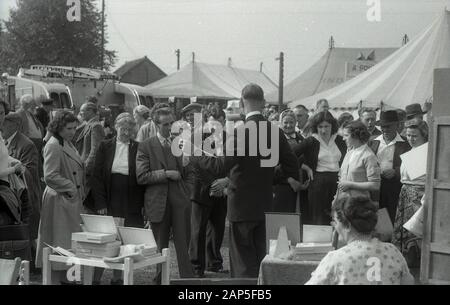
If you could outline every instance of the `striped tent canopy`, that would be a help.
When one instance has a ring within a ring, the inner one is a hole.
[[[433,71],[437,68],[450,68],[450,11],[445,11],[427,28],[415,38],[379,63],[365,72],[338,86],[311,96],[293,101],[288,106],[292,108],[300,104],[310,109],[314,108],[317,101],[323,98],[327,99],[332,109],[341,108],[354,109],[361,105],[367,107],[378,108],[382,106],[385,109],[399,108],[404,109],[406,105],[413,103],[423,104],[432,101],[433,81]]]

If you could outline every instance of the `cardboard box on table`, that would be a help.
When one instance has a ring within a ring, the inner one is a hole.
[[[333,230],[331,226],[307,225],[303,225],[302,236],[302,242],[296,244],[294,251],[294,260],[301,261],[319,261],[330,251],[335,250],[332,244],[333,234]]]
[[[83,232],[72,233],[72,248],[77,256],[82,257],[92,257],[96,258],[111,257],[117,256],[120,250],[121,242],[117,240],[117,228],[113,217],[109,216],[90,215],[82,214],[81,217],[83,221],[82,227]]]

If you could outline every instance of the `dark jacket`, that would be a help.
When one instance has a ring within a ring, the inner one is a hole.
[[[111,173],[115,155],[116,145],[116,138],[101,141],[96,156],[93,174],[93,186],[92,191],[95,203],[95,209],[98,210],[106,208],[111,199]],[[132,140],[131,139],[129,147],[129,164],[128,187],[129,192],[128,213],[133,214],[140,213],[143,207],[144,199],[144,193],[145,187],[138,185],[136,175],[136,161],[135,163],[138,147],[138,143]]]
[[[192,162],[197,162],[204,169],[208,169],[219,176],[228,174],[230,181],[228,188],[228,219],[232,222],[241,222],[264,221],[265,217],[265,212],[271,211],[273,195],[272,192],[272,186],[274,179],[274,169],[276,165],[272,167],[265,167],[261,165],[261,161],[268,160],[270,157],[264,157],[259,149],[259,136],[263,131],[267,136],[268,147],[273,147],[278,148],[279,154],[279,163],[285,175],[298,180],[299,178],[298,162],[289,145],[281,129],[278,129],[279,140],[278,144],[270,142],[272,128],[275,128],[262,115],[258,114],[248,118],[246,122],[252,121],[256,123],[258,139],[251,138],[255,141],[249,142],[248,131],[244,145],[247,154],[243,156],[236,155],[236,137],[232,137],[228,139],[235,142],[235,150],[233,155],[220,158],[204,157],[196,157],[192,158]],[[267,129],[262,131],[259,122],[267,122]],[[249,149],[256,149],[256,156],[248,155]],[[241,125],[236,129],[245,128],[245,125]]]
[[[395,145],[394,155],[393,162],[393,168],[395,171],[395,177],[390,180],[395,180],[400,181],[401,177],[400,172],[400,167],[402,162],[400,156],[401,155],[406,152],[412,149],[411,148],[411,147],[407,141],[402,142],[396,142]],[[370,141],[369,140],[368,146],[373,150],[375,154],[377,154],[379,146],[380,146],[380,141],[375,139]]]
[[[167,165],[162,146],[157,136],[155,136],[139,144],[136,159],[136,172],[138,183],[145,186],[144,204],[146,215],[152,223],[158,223],[162,221],[164,216],[169,195],[169,184],[174,185],[175,183],[178,187],[171,188],[171,195],[178,200],[174,204],[181,212],[186,206],[191,204],[190,200],[193,184],[194,177],[191,165],[183,166],[183,162],[182,157],[176,157],[177,169],[183,178],[179,181],[173,182],[167,179],[165,172]]]
[[[204,169],[196,163],[192,166],[195,178],[193,182],[193,190],[191,194],[191,200],[201,205],[208,206],[213,206],[215,201],[213,199],[210,195],[210,190],[212,183],[216,180],[220,178],[224,178],[226,175],[220,176],[211,172],[207,169]],[[223,137],[223,151],[227,150],[226,149],[225,145],[226,137],[226,133],[224,130]],[[207,138],[212,135],[206,133],[203,137],[204,144]],[[215,149],[214,144],[210,147]]]
[[[302,158],[301,161],[309,167],[314,171],[316,170],[318,162],[318,157],[320,149],[320,142],[312,136],[307,138],[294,148],[294,151],[297,157]],[[347,150],[347,146],[342,137],[338,135],[336,138],[335,142],[337,146],[341,153],[341,158],[338,165],[341,165],[346,154]]]

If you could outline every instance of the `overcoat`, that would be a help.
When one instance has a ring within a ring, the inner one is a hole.
[[[44,180],[47,185],[44,191],[42,203],[41,218],[39,230],[38,246],[36,262],[39,268],[42,264],[42,250],[45,246],[44,242],[54,247],[59,246],[65,249],[71,249],[71,233],[81,231],[81,221],[80,214],[82,210],[82,205],[85,195],[85,181],[84,164],[72,143],[52,137],[47,143],[44,149]],[[75,195],[70,199],[66,192],[71,192]]]

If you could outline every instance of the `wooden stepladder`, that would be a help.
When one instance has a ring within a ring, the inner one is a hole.
[[[426,192],[426,199],[424,213],[424,232],[422,248],[421,269],[421,282],[425,284],[450,284],[450,116],[436,117],[430,125],[430,133],[429,138],[430,142],[428,154]]]

